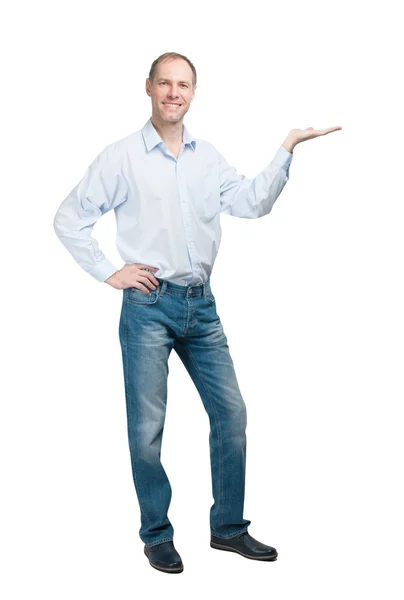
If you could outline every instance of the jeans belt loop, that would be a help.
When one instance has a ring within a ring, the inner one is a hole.
[[[165,280],[163,280],[161,284],[160,298],[161,297],[164,295],[164,294],[167,287],[167,281]]]

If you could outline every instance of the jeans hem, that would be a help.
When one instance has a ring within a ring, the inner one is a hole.
[[[145,543],[145,546],[148,548],[152,547],[159,544],[169,541],[173,541],[173,537],[168,537],[170,538],[163,538],[151,543]]]
[[[247,532],[248,526],[247,526],[237,532],[227,535],[225,535],[217,534],[211,527],[211,534],[215,537],[223,539],[230,539],[239,535],[244,532]]]

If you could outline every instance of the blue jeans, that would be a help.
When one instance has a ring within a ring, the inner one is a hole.
[[[160,285],[149,295],[136,288],[124,289],[119,331],[123,362],[129,445],[133,477],[141,514],[140,538],[148,547],[173,539],[174,529],[167,515],[172,493],[168,478],[160,460],[162,438],[166,411],[168,366],[169,352],[174,348],[195,384],[209,417],[210,431],[209,437],[213,503],[210,512],[210,528],[213,535],[223,538],[231,538],[247,530],[251,522],[243,518],[246,459],[246,407],[239,389],[232,359],[220,319],[217,313],[209,279],[202,285],[182,286],[157,278]]]

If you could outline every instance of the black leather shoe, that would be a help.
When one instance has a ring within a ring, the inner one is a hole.
[[[228,539],[219,538],[211,535],[210,547],[222,550],[236,552],[247,558],[265,561],[272,561],[277,559],[278,554],[275,548],[261,543],[248,534],[248,532],[244,532],[238,536]]]
[[[149,562],[151,566],[158,570],[169,573],[179,573],[183,571],[183,564],[180,556],[176,550],[172,541],[169,541],[149,547],[145,545],[144,552],[149,559]]]

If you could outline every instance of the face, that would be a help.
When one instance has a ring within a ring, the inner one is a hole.
[[[159,64],[157,70],[153,85],[150,85],[150,81],[147,77],[146,84],[146,91],[152,100],[152,115],[155,119],[167,122],[174,123],[181,121],[189,109],[195,93],[195,88],[192,87],[192,70],[186,61],[182,59],[173,59]]]

